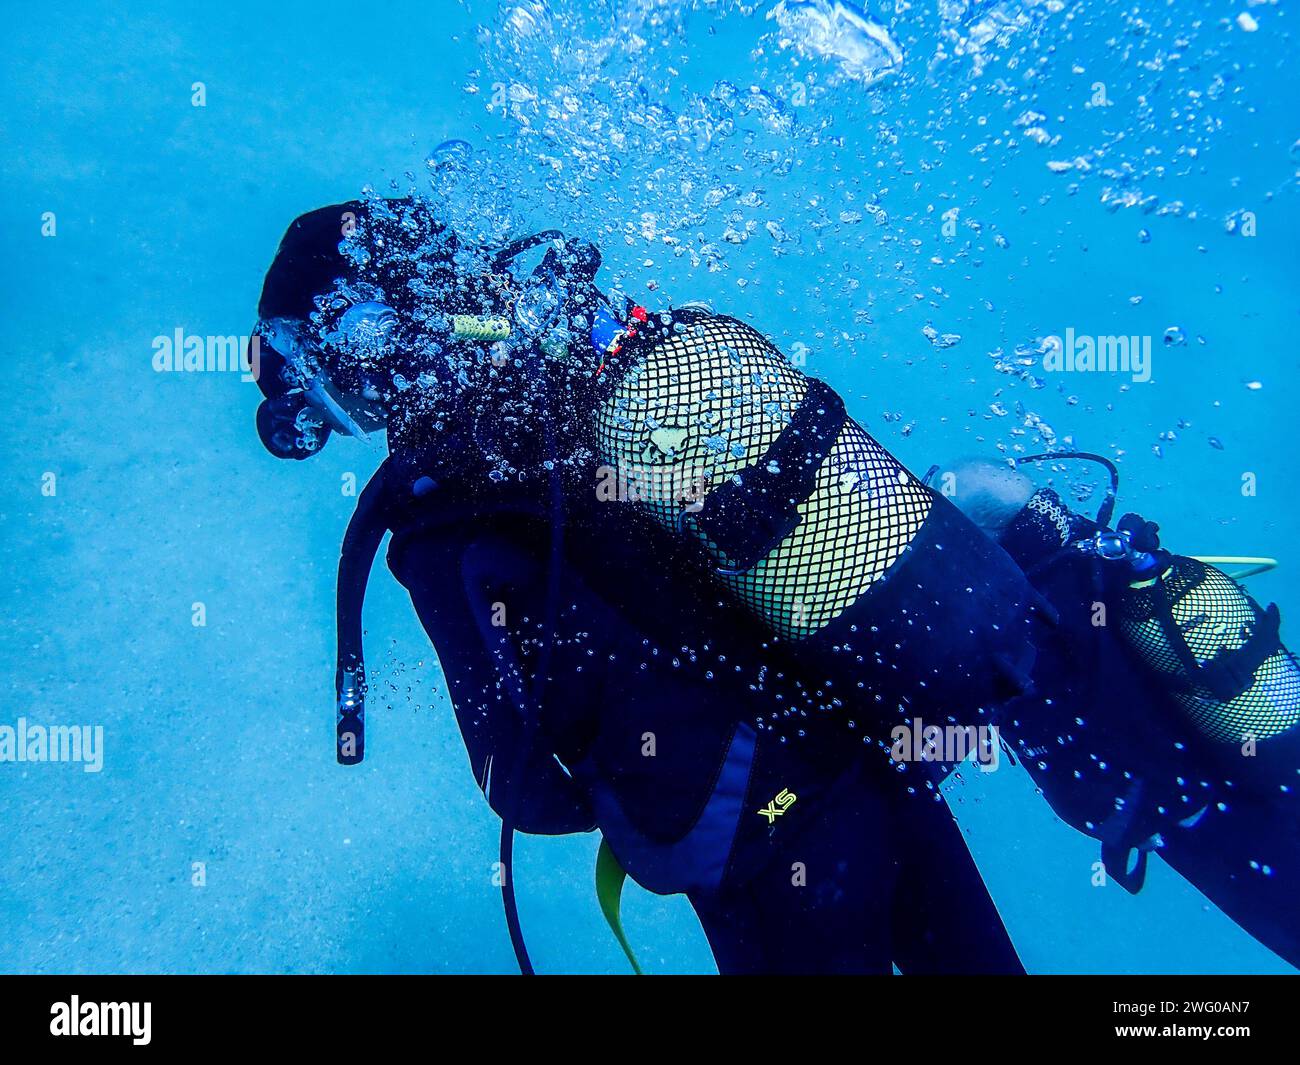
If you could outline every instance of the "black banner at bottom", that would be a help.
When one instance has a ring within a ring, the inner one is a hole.
[[[1200,1043],[1230,1052],[1232,1044],[1278,1040],[1293,1030],[1295,984],[1284,977],[1079,977],[645,978],[563,978],[328,976],[0,976],[0,1029],[6,1049],[56,1050],[61,1045],[92,1051],[110,1042],[130,1051],[257,1049],[372,1053],[419,1044],[433,1051],[479,1041],[494,1050],[511,1043],[553,1048],[557,1035],[586,1045],[596,1032],[628,1041],[642,1052],[660,1046],[675,1055],[747,1034],[763,1040],[815,1039],[818,1046],[842,1034],[878,1052],[987,1038],[986,1046],[1031,1040],[1039,1050]]]

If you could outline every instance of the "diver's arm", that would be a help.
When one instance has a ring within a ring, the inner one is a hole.
[[[434,644],[474,776],[495,812],[510,815],[520,831],[545,833],[589,830],[593,823],[584,795],[554,756],[571,757],[569,737],[599,711],[600,684],[572,688],[546,708],[537,704],[535,629],[522,627],[522,619],[544,617],[545,571],[537,550],[538,528],[513,521],[507,527],[489,520],[481,532],[467,539],[465,526],[449,524],[425,529],[416,539],[400,540],[393,571],[409,591],[419,619]],[[589,644],[567,644],[551,672],[571,673],[585,661]],[[581,602],[566,590],[565,604]],[[513,624],[500,624],[508,616]]]

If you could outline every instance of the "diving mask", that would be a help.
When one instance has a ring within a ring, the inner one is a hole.
[[[289,385],[299,388],[308,405],[330,428],[367,441],[369,432],[381,428],[387,421],[387,411],[375,376],[367,371],[367,364],[377,362],[388,349],[398,322],[396,313],[387,305],[372,301],[354,304],[340,317],[336,329],[326,335],[329,355],[309,332],[304,322],[290,318],[274,318],[263,324],[261,333],[271,347],[284,358]],[[348,359],[356,382],[353,388],[343,388],[328,372],[327,363]]]

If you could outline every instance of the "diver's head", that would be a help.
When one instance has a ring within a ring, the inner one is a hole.
[[[549,229],[496,247],[459,239],[442,221],[430,201],[408,198],[349,202],[318,209],[296,219],[285,234],[266,278],[259,306],[260,385],[265,396],[256,419],[265,447],[278,457],[302,459],[318,450],[333,431],[359,437],[385,426],[406,447],[448,418],[472,422],[475,438],[493,438],[488,450],[501,451],[499,436],[536,408],[541,382],[548,374],[591,372],[587,337],[605,299],[593,283],[601,256],[593,245]],[[540,264],[526,277],[515,276],[521,254],[545,247]]]
[[[350,305],[338,318],[337,326],[319,340],[303,320],[279,317],[259,322],[260,337],[282,358],[281,379],[299,394],[315,419],[330,429],[365,440],[367,432],[382,427],[388,416],[388,396],[384,386],[385,358],[391,350],[398,315],[390,306],[372,301],[363,301]]]
[[[257,381],[265,397],[256,414],[258,434],[268,451],[280,458],[302,459],[318,451],[333,430],[344,427],[346,423],[331,424],[320,404],[320,391],[314,398],[308,385],[313,376],[305,323],[316,307],[316,299],[333,289],[336,279],[347,273],[347,265],[338,248],[350,220],[354,222],[360,204],[354,202],[321,208],[298,217],[287,229],[265,278],[258,308],[259,323],[255,335],[260,348],[261,368]]]
[[[1034,493],[1033,483],[1022,473],[1006,465],[982,458],[971,458],[954,463],[950,469],[952,502],[990,537],[997,539],[1019,513]]]
[[[367,257],[348,244],[348,237],[372,218],[371,205],[353,201],[317,209],[297,218],[288,228],[267,274],[259,302],[257,335],[261,357],[260,386],[266,398],[257,412],[257,428],[263,444],[277,457],[301,459],[318,451],[333,431],[362,438],[386,424],[396,385],[406,368],[400,354],[400,312],[380,299],[365,298],[360,283]],[[383,291],[399,296],[410,279],[404,274],[381,277]],[[365,276],[371,289],[376,278]]]

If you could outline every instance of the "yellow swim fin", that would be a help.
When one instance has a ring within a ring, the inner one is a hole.
[[[644,975],[623,930],[621,919],[621,898],[623,886],[627,875],[612,852],[606,840],[602,837],[597,856],[595,875],[597,896],[604,917],[637,975]]]

